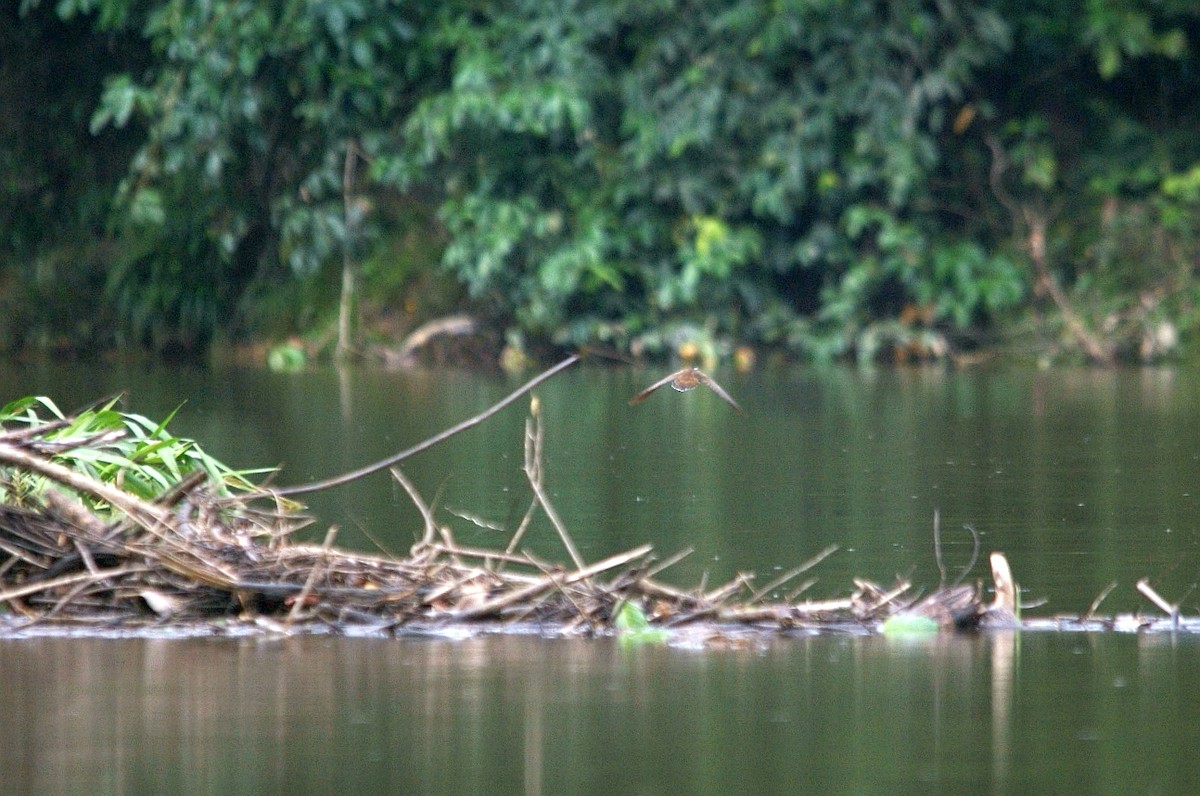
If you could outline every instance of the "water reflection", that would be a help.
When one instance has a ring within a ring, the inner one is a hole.
[[[888,582],[899,572],[926,584],[936,580],[931,541],[933,512],[940,509],[948,566],[969,560],[971,540],[960,526],[969,522],[983,534],[985,550],[1005,550],[1021,583],[1057,611],[1082,611],[1109,582],[1119,581],[1104,609],[1128,611],[1143,603],[1132,584],[1144,575],[1170,600],[1178,600],[1200,576],[1200,541],[1195,484],[1200,481],[1200,372],[1170,369],[1109,370],[777,369],[715,376],[748,412],[740,416],[711,395],[684,393],[630,407],[626,402],[662,371],[576,367],[539,389],[545,418],[547,491],[586,559],[593,560],[650,541],[665,555],[689,546],[698,552],[670,573],[676,582],[723,581],[746,569],[767,577],[836,542],[842,551],[820,567],[814,597],[844,593],[855,576]],[[176,432],[199,437],[215,455],[242,466],[283,465],[280,482],[295,484],[339,473],[394,453],[471,416],[510,391],[521,380],[457,373],[321,370],[285,375],[252,370],[157,369],[148,367],[26,366],[0,366],[0,386],[11,396],[42,391],[68,407],[121,388],[129,391],[131,408],[157,418],[187,401],[173,423]],[[522,464],[523,408],[518,406],[404,464],[406,472],[430,503],[459,512],[439,515],[465,543],[502,545],[506,537],[485,525],[515,526],[530,502]],[[384,473],[312,498],[317,542],[329,524],[340,525],[340,544],[404,552],[421,531],[423,521],[402,490]],[[527,536],[534,551],[556,559],[565,555],[544,521]]]
[[[1082,611],[1110,581],[1120,582],[1104,609],[1131,610],[1142,603],[1132,584],[1147,575],[1169,600],[1179,599],[1200,575],[1200,541],[1195,484],[1200,481],[1200,372],[1172,369],[1105,370],[765,369],[746,375],[718,372],[717,378],[748,412],[740,416],[711,395],[684,393],[630,407],[627,401],[662,371],[576,367],[540,388],[545,419],[547,490],[584,556],[592,560],[650,541],[664,554],[692,546],[698,553],[671,572],[678,583],[728,579],[744,569],[767,575],[805,560],[832,542],[843,550],[820,568],[814,596],[843,593],[858,575],[885,582],[902,572],[928,584],[936,579],[931,543],[933,510],[940,509],[948,566],[968,560],[972,540],[960,527],[968,522],[981,531],[986,549],[1005,550],[1021,582],[1058,611]],[[321,370],[285,375],[259,371],[26,365],[0,366],[0,386],[11,396],[42,391],[68,407],[116,390],[129,390],[131,408],[158,418],[186,401],[172,428],[201,439],[215,455],[241,466],[283,465],[282,484],[312,481],[387,456],[471,416],[510,391],[521,380],[457,373]],[[506,537],[477,523],[515,527],[531,498],[521,469],[524,408],[518,406],[404,464],[406,472],[430,502],[459,511],[441,516],[464,542],[497,545]],[[311,499],[319,542],[328,523],[340,525],[339,543],[404,552],[420,533],[423,521],[400,488],[384,473]],[[528,535],[536,553],[564,557],[547,523]]]
[[[844,550],[818,572],[827,591],[842,590],[854,575],[889,580],[897,571],[932,578],[931,533],[933,511],[940,508],[950,563],[968,559],[970,538],[957,529],[970,522],[984,534],[986,546],[1007,551],[1021,580],[1061,610],[1081,610],[1112,579],[1128,584],[1110,598],[1134,605],[1133,580],[1148,575],[1170,598],[1184,593],[1200,568],[1184,564],[1200,550],[1194,486],[1200,478],[1200,385],[1194,372],[1163,369],[1034,371],[785,369],[716,376],[748,411],[738,416],[710,395],[684,394],[630,408],[626,401],[659,372],[579,367],[541,388],[546,421],[548,490],[586,557],[594,559],[651,540],[665,553],[693,545],[699,553],[678,571],[681,582],[695,581],[708,569],[714,579],[793,565],[833,542]],[[115,390],[129,389],[132,409],[162,417],[186,400],[173,427],[203,440],[216,455],[243,466],[284,465],[283,483],[311,481],[384,457],[474,414],[516,386],[517,381],[484,376],[346,370],[284,375],[250,370],[165,370],[142,367],[10,366],[0,369],[0,384],[10,396],[43,391],[67,407]],[[515,524],[529,501],[521,467],[522,410],[518,406],[405,465],[424,496],[496,524]],[[402,491],[384,474],[311,499],[322,524],[341,525],[340,542],[405,551],[422,523]],[[497,535],[454,517],[445,517],[466,539],[495,544]],[[561,555],[548,532],[545,554]]]
[[[352,639],[91,641],[42,639],[0,642],[0,735],[5,786],[17,792],[729,792],[1200,791],[1192,755],[1200,736],[1200,701],[1191,698],[1200,655],[1191,636],[1004,634],[902,642],[868,637],[797,638],[746,649],[700,651],[528,638],[406,641]],[[1121,584],[1100,608],[1105,613],[1145,608],[1133,585],[1143,575],[1170,601],[1181,600],[1200,576],[1200,532],[1195,495],[1200,476],[1200,374],[1186,370],[774,370],[715,376],[747,411],[740,416],[712,395],[683,394],[629,408],[626,400],[652,380],[644,371],[579,368],[540,389],[546,425],[546,490],[589,561],[649,541],[664,555],[690,545],[697,553],[664,576],[684,586],[755,569],[763,582],[833,542],[843,550],[817,568],[813,598],[846,593],[852,578],[937,580],[930,535],[933,511],[940,508],[949,570],[970,556],[966,521],[982,531],[985,549],[1005,550],[1021,583],[1054,611],[1080,611],[1112,580]],[[0,384],[10,396],[50,393],[66,408],[118,389],[130,389],[134,410],[160,418],[188,399],[173,426],[238,465],[284,464],[286,484],[318,479],[384,457],[476,413],[516,386],[516,381],[459,374],[312,371],[306,374],[10,365],[0,369]],[[431,502],[512,527],[531,497],[520,470],[524,413],[516,408],[406,464],[406,472]],[[406,496],[384,474],[312,501],[323,523],[342,526],[339,542],[404,552],[422,527]],[[507,537],[465,518],[442,514],[461,541],[497,546]],[[562,559],[550,528],[531,531],[535,551]]]
[[[823,637],[776,641],[763,648],[696,652],[656,647],[624,649],[610,642],[504,638],[410,641],[343,639],[85,641],[43,638],[0,643],[5,787],[13,792],[180,792],[663,793],[912,791],[919,783],[940,792],[1083,790],[1180,792],[1197,783],[1192,757],[1200,716],[1196,701],[1177,699],[1180,675],[1200,663],[1195,639],[1000,633],[986,636],[897,641],[868,637]]]

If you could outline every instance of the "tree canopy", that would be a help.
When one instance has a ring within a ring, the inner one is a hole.
[[[1184,0],[945,1],[921,0],[585,0],[413,3],[394,0],[24,1],[3,26],[0,230],[0,299],[10,310],[2,333],[11,347],[102,338],[102,344],[201,347],[214,337],[301,332],[328,322],[339,274],[362,267],[379,290],[434,269],[452,278],[474,309],[527,345],[603,345],[637,353],[666,352],[689,340],[723,351],[737,344],[771,346],[809,357],[943,356],[1007,339],[1041,353],[1107,361],[1171,356],[1198,329],[1196,267],[1200,253],[1200,141],[1192,130],[1200,108],[1199,9]]]

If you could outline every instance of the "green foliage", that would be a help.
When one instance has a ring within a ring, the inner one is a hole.
[[[1019,263],[1044,245],[1045,267],[1061,287],[1081,322],[1119,355],[1146,360],[1172,353],[1178,338],[1175,322],[1195,329],[1194,304],[1195,212],[1182,200],[1187,179],[1176,179],[1200,159],[1200,145],[1190,128],[1200,105],[1200,77],[1187,38],[1200,21],[1200,9],[1189,3],[1138,3],[1131,0],[1090,0],[1071,6],[997,4],[1014,33],[1014,52],[983,77],[991,92],[964,144],[976,136],[989,151],[973,168],[990,191],[971,197],[960,185],[958,201],[977,208],[975,234],[999,250],[1006,231],[1021,245],[1012,253]],[[1064,340],[1068,353],[1079,342]],[[1038,242],[1039,225],[1048,239]]]
[[[448,188],[441,214],[452,238],[443,261],[478,295],[510,308],[528,330],[576,344],[598,336],[630,344],[674,319],[716,320],[720,335],[739,335],[746,319],[762,311],[781,287],[810,293],[791,297],[793,315],[816,302],[815,289],[859,279],[860,251],[830,231],[829,220],[877,207],[896,226],[915,228],[917,222],[901,222],[937,159],[935,136],[950,103],[961,98],[972,72],[1005,45],[1004,28],[987,10],[933,11],[920,3],[780,3],[774,4],[661,2],[651,7],[623,3],[523,4],[490,17],[447,11],[444,59],[453,69],[442,90],[422,101],[406,126],[409,146],[377,172],[400,187],[431,173]],[[857,313],[868,312],[868,296],[840,289]],[[844,321],[849,312],[834,310],[825,317]]]
[[[93,137],[87,129],[87,118],[102,92],[106,73],[141,67],[145,53],[135,38],[117,34],[97,36],[87,22],[63,22],[51,10],[32,7],[24,14],[11,2],[0,13],[0,182],[0,348],[53,348],[112,346],[112,314],[103,298],[106,264],[122,254],[122,244],[112,239],[106,228],[110,200],[137,144],[130,134],[109,131]]]
[[[1138,59],[1150,55],[1158,55],[1176,59],[1184,55],[1187,48],[1187,37],[1181,28],[1156,29],[1157,20],[1149,9],[1140,4],[1094,0],[1086,5],[1083,41],[1092,50],[1098,72],[1105,79],[1113,79],[1122,69],[1128,60]],[[1185,7],[1181,4],[1177,10],[1184,11]],[[1170,4],[1161,4],[1170,8]]]
[[[0,146],[0,173],[15,199],[0,201],[6,239],[34,260],[61,231],[119,239],[106,269],[91,269],[88,284],[124,342],[198,349],[214,334],[250,331],[292,293],[278,287],[323,280],[346,259],[370,264],[369,283],[396,289],[379,264],[413,260],[389,254],[409,207],[441,226],[421,240],[445,242],[437,257],[481,310],[526,339],[569,345],[599,343],[640,351],[667,350],[689,328],[724,352],[734,341],[778,345],[809,356],[873,356],[897,347],[937,356],[980,339],[1033,304],[1043,318],[1063,309],[1043,302],[1046,269],[1084,323],[1125,350],[1143,350],[1129,341],[1171,319],[1191,325],[1200,145],[1192,129],[1200,101],[1200,74],[1190,38],[1200,26],[1200,11],[1183,1],[1079,0],[1069,3],[818,0],[577,0],[408,4],[392,0],[61,1],[52,8],[25,0],[18,15],[26,37],[12,37],[16,64],[28,72],[43,47],[71,78],[54,82],[2,66],[18,90],[0,93],[6,119],[34,119],[5,138],[24,142],[13,157]],[[30,171],[19,160],[39,135],[55,158],[81,166],[82,185],[64,190],[45,156]],[[53,43],[64,28],[95,66]],[[329,314],[297,306],[297,327]],[[71,89],[57,105],[41,102],[62,82]]]
[[[67,419],[50,398],[38,396],[19,399],[0,408],[0,426],[10,430],[17,426],[37,433],[41,444],[54,450],[53,460],[105,483],[114,483],[143,499],[153,499],[194,471],[203,471],[221,494],[253,489],[250,477],[271,470],[243,471],[234,470],[210,456],[194,441],[169,434],[166,427],[174,413],[162,422],[156,423],[140,415],[114,411],[115,399],[104,406],[81,412]],[[38,483],[14,484],[8,479],[0,490],[0,500],[18,502],[47,488],[44,479]]]
[[[239,0],[202,5],[174,0],[154,4],[136,24],[158,57],[144,75],[112,74],[90,123],[93,131],[122,127],[134,119],[144,120],[146,135],[119,193],[121,234],[139,240],[138,254],[111,272],[108,288],[132,336],[157,342],[164,336],[160,323],[177,334],[185,344],[200,343],[217,328],[252,323],[254,310],[242,302],[243,295],[294,275],[303,279],[340,256],[344,248],[369,244],[370,235],[349,236],[343,193],[343,170],[348,147],[365,157],[392,131],[380,122],[395,115],[407,96],[405,51],[414,34],[406,6],[386,0],[346,0],[328,3],[292,2],[269,4]],[[80,2],[80,12],[112,4]],[[127,15],[100,15],[132,26]]]

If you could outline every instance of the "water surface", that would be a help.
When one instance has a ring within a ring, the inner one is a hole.
[[[1191,692],[1200,664],[1194,637],[1025,633],[910,642],[844,636],[786,639],[740,649],[623,648],[609,640],[494,638],[463,640],[274,639],[24,640],[0,642],[5,777],[32,791],[69,792],[630,792],[933,792],[1063,790],[1164,793],[1194,791],[1200,707]],[[635,408],[625,402],[662,371],[580,367],[541,387],[548,489],[585,558],[593,559],[649,541],[664,554],[689,546],[696,551],[665,578],[686,586],[754,570],[763,580],[836,542],[842,550],[816,569],[812,597],[845,595],[857,576],[888,583],[899,573],[931,587],[940,579],[931,544],[934,511],[940,512],[946,566],[952,577],[971,555],[970,523],[989,550],[1004,550],[1028,599],[1047,598],[1043,612],[1081,612],[1112,580],[1118,583],[1101,612],[1153,610],[1133,589],[1141,576],[1194,614],[1200,555],[1194,492],[1200,473],[1200,382],[1189,370],[762,370],[748,375],[714,374],[748,411],[740,416],[710,393],[660,391]],[[329,476],[395,452],[479,411],[518,385],[519,380],[465,374],[322,370],[288,376],[254,370],[9,365],[0,370],[5,397],[49,393],[66,409],[118,389],[128,390],[128,408],[158,418],[186,401],[172,426],[233,465],[282,465],[281,484]],[[530,499],[520,466],[525,410],[519,405],[405,464],[405,470],[462,541],[500,546],[507,537],[463,517],[512,528]],[[383,474],[311,499],[316,537],[337,523],[342,544],[404,552],[422,525],[404,493]],[[529,542],[542,555],[565,558],[543,523]]]
[[[1193,753],[1200,738],[1200,703],[1184,696],[1200,666],[1200,648],[1194,638],[1002,633],[988,636],[899,642],[877,637],[824,636],[772,642],[760,648],[687,650],[658,647],[623,648],[611,640],[551,640],[520,637],[408,641],[308,637],[265,640],[120,640],[34,639],[0,644],[5,722],[0,727],[6,790],[35,793],[743,793],[958,793],[981,792],[1192,793],[1200,784]]]

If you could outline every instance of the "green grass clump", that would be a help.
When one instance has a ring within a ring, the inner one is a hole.
[[[175,436],[167,431],[167,425],[177,412],[178,408],[159,423],[142,416],[113,409],[119,398],[67,417],[49,397],[29,396],[10,402],[0,410],[0,426],[6,433],[19,432],[23,440],[36,439],[36,448],[51,455],[53,461],[105,483],[110,483],[143,499],[152,500],[197,470],[206,473],[210,486],[219,494],[228,495],[255,489],[249,477],[269,473],[270,469],[236,470],[209,455],[193,440]],[[45,488],[46,479],[24,472],[6,472],[0,482],[0,501],[19,505]]]

